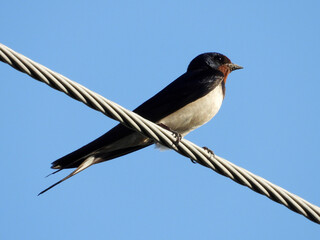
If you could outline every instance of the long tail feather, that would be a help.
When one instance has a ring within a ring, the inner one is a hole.
[[[82,163],[79,167],[67,176],[54,184],[44,190],[38,194],[38,196],[42,194],[59,184],[75,175],[89,167],[95,163],[97,159],[95,157],[91,156],[84,161]]]
[[[59,169],[47,175],[46,178],[59,172],[64,169]]]

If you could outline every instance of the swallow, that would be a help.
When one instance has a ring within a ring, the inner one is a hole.
[[[190,63],[186,72],[158,93],[142,104],[133,111],[143,117],[157,124],[170,130],[181,137],[183,137],[190,132],[211,120],[218,112],[225,96],[227,75],[232,71],[244,68],[231,62],[229,58],[219,53],[210,52],[201,54],[194,58]],[[141,134],[130,129],[120,123],[105,134],[90,143],[71,153],[53,162],[51,168],[58,170],[52,174],[65,169],[76,168],[74,171],[61,180],[39,193],[39,195],[80,172],[93,165],[125,155],[149,146],[155,143],[152,139],[146,137]]]

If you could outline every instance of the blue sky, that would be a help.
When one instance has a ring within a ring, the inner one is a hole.
[[[0,19],[2,23],[0,42],[36,61],[78,82],[129,109],[133,109],[186,71],[188,63],[201,52],[215,51],[225,54],[235,63],[244,66],[243,70],[232,73],[228,78],[226,96],[220,111],[214,119],[185,138],[199,145],[209,147],[218,155],[259,175],[315,204],[320,205],[319,175],[320,100],[318,92],[320,87],[319,58],[320,52],[319,1],[163,1],[7,1],[2,3]],[[2,112],[0,120],[1,131],[0,148],[3,157],[0,163],[0,186],[2,190],[0,214],[0,239],[240,239],[319,239],[320,230],[318,225],[274,202],[210,170],[198,165],[172,151],[160,151],[152,147],[90,168],[39,197],[37,193],[69,173],[65,171],[48,178],[43,178],[51,172],[50,162],[80,147],[101,135],[116,124],[116,122],[57,91],[1,63],[0,68],[1,83],[0,96]]]

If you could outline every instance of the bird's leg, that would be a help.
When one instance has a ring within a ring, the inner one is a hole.
[[[167,130],[171,131],[173,135],[176,139],[175,143],[176,145],[179,144],[180,140],[181,142],[182,137],[183,136],[179,133],[175,131],[174,131],[169,127],[162,123],[158,123],[157,125]]]

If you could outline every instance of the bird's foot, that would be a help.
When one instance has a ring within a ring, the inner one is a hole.
[[[198,163],[196,162],[198,161],[194,161],[196,160],[190,158],[191,162],[194,164]]]
[[[157,125],[167,130],[172,132],[173,136],[176,138],[175,143],[177,145],[178,145],[182,138],[182,135],[179,133],[175,131],[174,131],[169,127],[162,123],[160,123]]]
[[[215,156],[214,152],[210,149],[206,147],[202,147],[203,149],[207,151],[210,155],[210,158]],[[191,162],[195,164],[198,163],[202,165],[207,166],[203,164],[204,163],[198,162],[190,158]]]
[[[203,147],[203,149],[207,151],[211,156],[211,157],[215,157],[215,156],[214,152],[210,149],[206,147]]]

